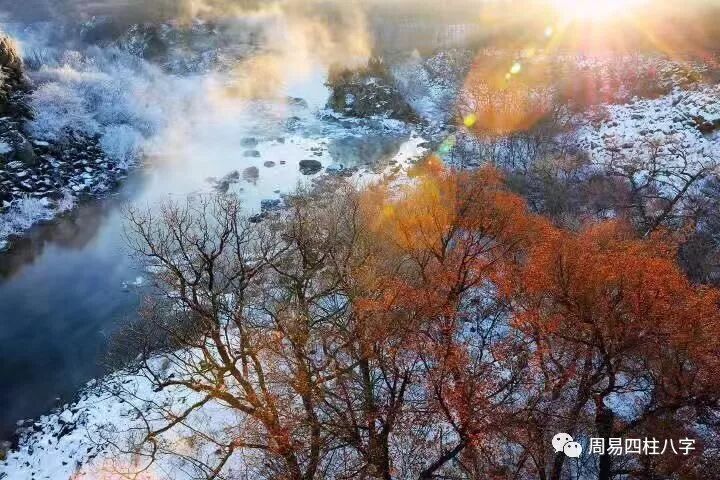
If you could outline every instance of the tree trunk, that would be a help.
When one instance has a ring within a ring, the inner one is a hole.
[[[604,443],[606,450],[609,440],[613,436],[614,414],[611,409],[607,408],[602,400],[597,402],[596,426],[599,437],[604,438]],[[611,480],[613,476],[612,471],[612,456],[606,452],[600,455],[599,462],[598,480]]]

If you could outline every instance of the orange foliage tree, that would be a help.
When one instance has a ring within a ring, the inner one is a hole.
[[[717,376],[720,320],[718,291],[691,285],[676,263],[676,251],[667,238],[638,239],[629,227],[617,222],[607,222],[587,227],[579,233],[548,229],[532,247],[523,261],[506,268],[495,278],[502,296],[511,307],[514,327],[525,337],[529,357],[523,423],[519,437],[529,450],[539,478],[561,479],[566,456],[550,451],[547,436],[561,431],[581,436],[610,437],[676,437],[690,435],[690,418],[700,418],[709,409],[717,408],[720,386]],[[640,474],[651,466],[632,458],[618,458],[602,454],[596,467],[598,478],[608,479],[620,474]],[[695,458],[682,465],[675,464],[671,472],[686,471]]]
[[[495,445],[486,442],[508,404],[517,382],[516,340],[501,333],[506,327],[502,307],[492,301],[493,289],[490,280],[499,265],[522,252],[546,225],[541,219],[529,214],[523,201],[506,190],[502,178],[496,170],[487,168],[472,172],[456,172],[434,168],[413,185],[394,193],[382,189],[367,195],[366,212],[372,233],[384,244],[385,268],[375,272],[374,278],[384,278],[383,288],[360,304],[362,313],[380,319],[379,325],[393,325],[402,317],[405,346],[417,355],[423,378],[422,404],[433,420],[431,437],[436,439],[438,448],[430,454],[419,473],[419,478],[434,478],[465,451],[473,450],[492,457]]]
[[[216,462],[201,469],[206,478],[220,478],[236,455],[251,452],[262,459],[252,478],[465,479],[542,479],[676,476],[705,479],[711,473],[712,449],[702,447],[717,436],[720,389],[720,291],[693,286],[676,265],[676,250],[669,238],[660,234],[643,239],[621,222],[597,223],[576,232],[562,230],[528,211],[524,201],[508,191],[501,175],[493,168],[456,172],[432,163],[427,172],[401,187],[376,186],[361,192],[349,190],[331,198],[295,198],[286,212],[255,227],[239,219],[237,203],[220,203],[194,219],[193,210],[167,210],[164,219],[133,217],[138,251],[154,262],[156,279],[184,309],[164,308],[154,312],[157,332],[169,330],[177,345],[202,353],[196,361],[165,347],[174,375],[157,371],[158,349],[146,344],[138,364],[157,389],[171,388],[203,394],[200,401],[185,412],[171,416],[139,440],[150,444],[149,461],[154,461],[160,437],[207,404],[220,403],[234,409],[243,422],[212,438],[222,454]],[[563,431],[586,443],[588,438],[694,437],[700,440],[692,455],[671,457],[587,455],[574,466],[551,448],[550,438]],[[208,238],[210,228],[220,228],[217,242]]]

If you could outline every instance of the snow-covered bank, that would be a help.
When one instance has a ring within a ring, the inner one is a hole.
[[[26,72],[30,86],[25,100],[33,116],[23,124],[12,124],[6,119],[8,135],[25,136],[28,153],[23,161],[9,161],[0,171],[0,181],[7,187],[0,222],[0,248],[11,235],[19,234],[36,222],[49,219],[67,210],[80,197],[102,195],[110,191],[138,159],[145,142],[163,127],[165,116],[171,113],[165,106],[156,104],[153,99],[159,97],[161,83],[166,84],[169,78],[156,67],[119,49],[100,50],[91,48],[76,50],[53,46],[45,27],[26,29],[10,25],[4,29],[14,32],[27,59],[41,51],[46,62]]]
[[[118,445],[113,447],[112,442],[126,433],[131,434],[132,428],[141,428],[138,411],[148,412],[153,405],[141,403],[134,404],[121,397],[154,398],[156,405],[164,405],[168,408],[179,408],[193,401],[185,396],[176,397],[172,388],[159,393],[152,392],[151,383],[145,378],[126,372],[119,372],[103,379],[101,383],[92,380],[80,394],[77,402],[25,425],[18,450],[10,453],[5,461],[0,463],[0,479],[15,480],[35,478],[53,480],[84,479],[121,479],[120,473],[132,470],[132,456],[118,457]],[[161,462],[156,466],[162,471],[172,466]],[[143,478],[156,478],[149,472]],[[213,418],[211,423],[219,419]]]

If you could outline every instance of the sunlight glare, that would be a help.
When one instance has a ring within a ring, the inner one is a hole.
[[[633,13],[639,7],[649,0],[552,0],[553,5],[558,14],[568,21],[577,21],[604,22]]]

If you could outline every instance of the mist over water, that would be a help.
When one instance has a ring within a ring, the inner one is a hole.
[[[29,101],[36,115],[26,128],[37,138],[55,142],[66,141],[70,129],[96,137],[108,158],[135,167],[119,189],[107,198],[82,203],[75,211],[51,223],[35,228],[0,256],[0,406],[0,439],[9,437],[19,420],[37,417],[61,402],[66,402],[88,380],[103,373],[103,357],[108,340],[119,324],[134,319],[147,285],[146,275],[136,267],[125,246],[122,205],[152,206],[169,199],[179,200],[190,194],[228,190],[244,199],[249,213],[258,212],[261,200],[275,199],[309,179],[301,175],[297,164],[307,158],[345,166],[386,161],[398,152],[411,135],[409,128],[396,122],[340,120],[322,113],[328,99],[327,74],[330,66],[352,67],[364,65],[377,47],[365,4],[358,2],[319,2],[324,8],[307,8],[307,1],[280,2],[190,2],[179,10],[150,8],[159,3],[125,2],[86,3],[32,1],[22,8],[0,1],[0,27],[15,38],[25,59],[32,88]],[[110,14],[122,5],[128,6],[123,16],[103,17],[102,13]]]

